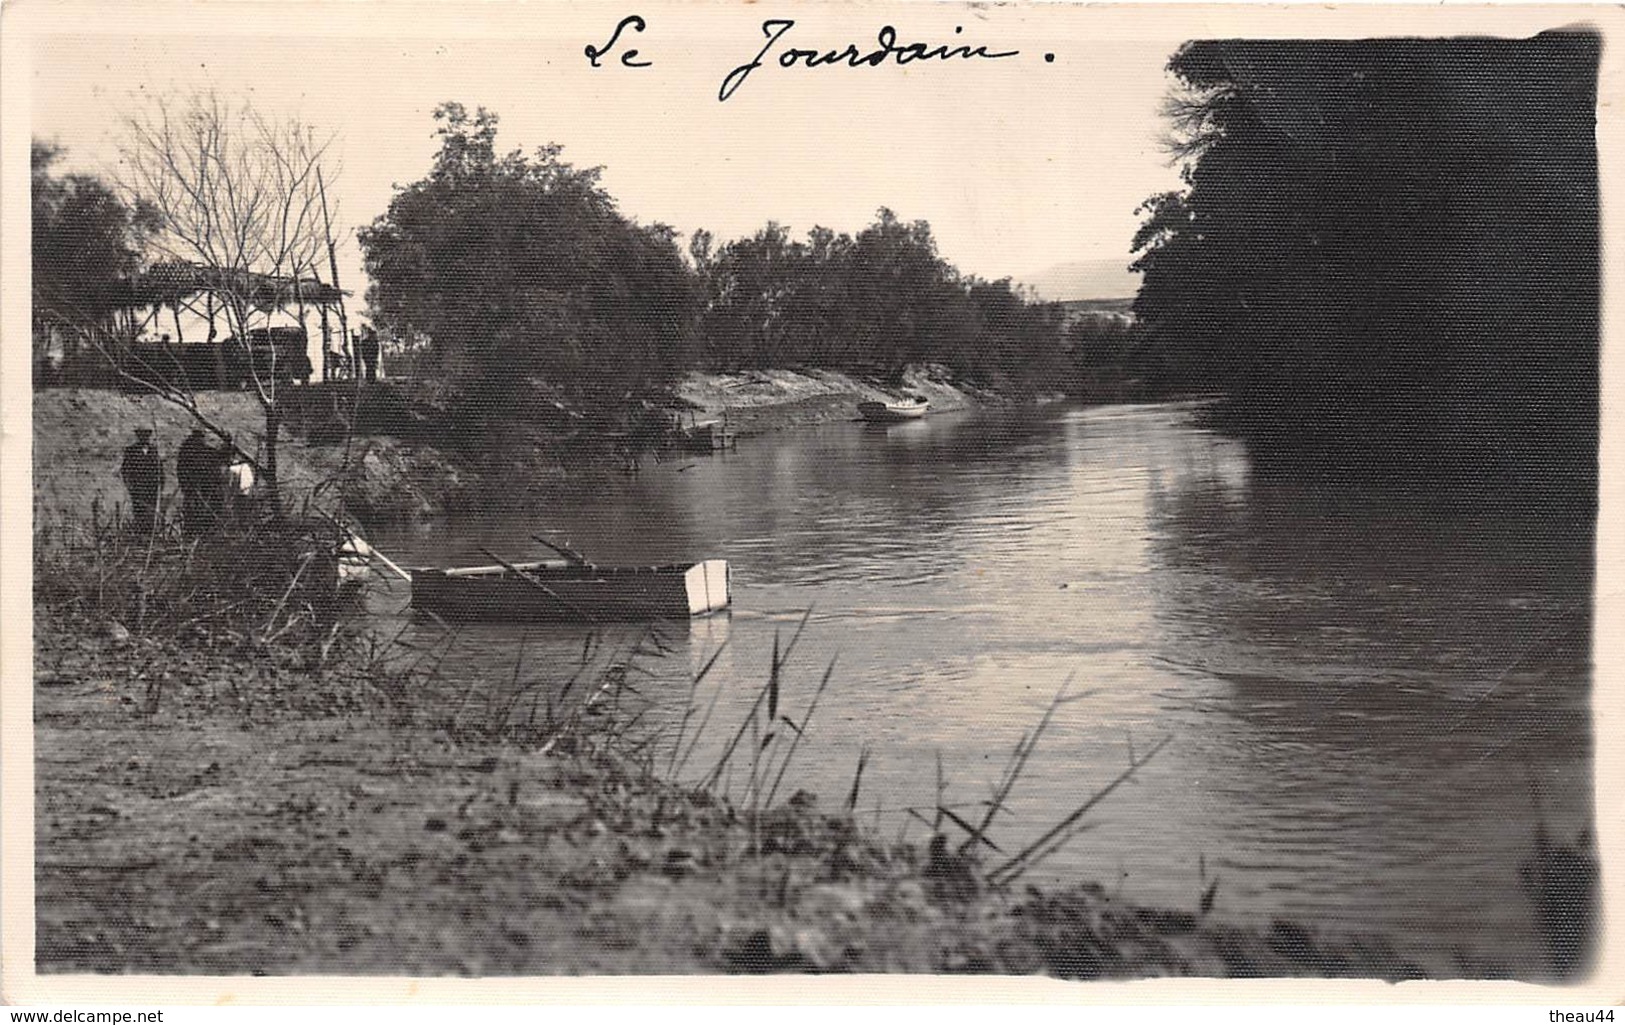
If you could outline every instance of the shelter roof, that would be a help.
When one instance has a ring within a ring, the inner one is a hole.
[[[257,309],[268,310],[295,303],[300,300],[313,304],[335,303],[349,293],[315,278],[300,278],[208,267],[192,263],[175,261],[155,264],[126,282],[125,304],[132,307],[174,303],[194,295],[210,292],[221,292],[244,295]]]

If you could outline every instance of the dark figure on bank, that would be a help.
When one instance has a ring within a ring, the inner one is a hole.
[[[380,342],[375,330],[369,326],[361,328],[357,334],[357,349],[364,368],[365,380],[370,383],[375,381],[380,349]]]
[[[124,449],[120,475],[129,493],[134,527],[139,534],[146,535],[152,533],[158,521],[159,500],[164,478],[162,460],[151,440],[152,430],[148,428],[137,428],[135,432],[136,440]]]
[[[182,492],[184,526],[187,534],[196,535],[217,526],[223,511],[224,491],[222,472],[226,456],[223,450],[210,445],[199,427],[194,429],[180,447],[177,457],[177,480]]]
[[[1583,830],[1575,842],[1570,844],[1552,840],[1543,821],[1537,827],[1535,851],[1520,863],[1519,871],[1525,892],[1534,904],[1537,924],[1552,966],[1563,980],[1574,978],[1586,969],[1595,939],[1597,905],[1598,867],[1589,830]]]

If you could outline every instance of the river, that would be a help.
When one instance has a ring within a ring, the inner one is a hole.
[[[546,556],[527,536],[540,530],[610,564],[730,559],[735,603],[731,614],[661,631],[670,654],[637,658],[648,723],[673,727],[690,698],[689,677],[723,645],[696,703],[721,695],[685,776],[702,776],[763,685],[776,633],[785,642],[812,610],[785,672],[781,712],[799,718],[831,659],[837,664],[784,789],[805,788],[838,809],[867,750],[857,806],[890,834],[922,840],[928,830],[902,809],[935,805],[939,757],[949,805],[975,817],[1023,733],[1034,727],[1063,683],[1076,696],[1058,708],[990,838],[1009,853],[1045,832],[1165,737],[1168,745],[1087,816],[1094,825],[1027,877],[1048,884],[1089,879],[1134,900],[1192,910],[1216,876],[1215,913],[1246,922],[1288,915],[1320,928],[1387,933],[1436,972],[1528,974],[1541,957],[1517,871],[1541,818],[1569,838],[1590,822],[1590,523],[1510,512],[1452,513],[1421,499],[1258,480],[1243,445],[1204,428],[1198,406],[1052,407],[961,412],[885,427],[843,422],[742,441],[737,452],[649,464],[637,475],[557,487],[542,523],[470,518],[378,534],[373,540],[400,562],[425,565],[483,564],[482,545],[509,559]],[[585,628],[477,625],[460,631],[437,685],[452,693],[483,685],[520,676],[564,675],[581,654]],[[379,611],[403,617],[404,588],[374,596]],[[606,638],[606,658],[633,642],[624,629]],[[409,621],[407,631],[425,641],[438,627]],[[459,714],[486,714],[474,699]]]

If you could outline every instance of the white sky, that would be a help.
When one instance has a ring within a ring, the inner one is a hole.
[[[797,23],[779,45],[871,48],[880,25],[897,25],[900,40],[1023,51],[1008,60],[809,70],[764,65],[724,104],[715,99],[724,74],[753,57],[764,41],[761,9],[706,6],[641,8],[649,28],[634,41],[649,68],[589,67],[582,46],[604,43],[626,7],[537,8],[496,35],[475,16],[437,26],[422,17],[393,39],[362,35],[245,36],[225,25],[189,35],[61,35],[38,41],[32,79],[33,133],[68,147],[67,168],[110,172],[118,150],[119,112],[141,105],[144,94],[211,87],[226,96],[247,96],[266,113],[294,114],[335,135],[342,168],[335,187],[342,226],[352,230],[384,212],[394,186],[423,176],[436,148],[430,111],[442,100],[487,107],[501,115],[498,143],[502,149],[559,141],[570,163],[605,167],[603,183],[628,215],[673,225],[685,235],[702,226],[723,240],[747,234],[775,219],[801,235],[815,224],[855,232],[884,204],[906,219],[928,219],[944,256],[967,273],[1020,279],[1070,260],[1128,259],[1136,204],[1179,183],[1159,145],[1158,105],[1169,85],[1162,66],[1180,39],[1096,39],[1051,17],[1036,26],[1022,10],[917,4],[902,7],[789,7]],[[352,237],[341,252],[341,285],[362,294],[360,257]],[[297,22],[310,29],[320,9],[300,7]]]

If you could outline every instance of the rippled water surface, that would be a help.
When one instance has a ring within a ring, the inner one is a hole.
[[[462,520],[374,538],[399,561],[424,565],[483,564],[482,545],[507,558],[546,556],[529,533],[567,540],[602,563],[654,563],[723,556],[733,564],[733,613],[664,632],[673,653],[639,661],[652,724],[674,723],[689,699],[689,676],[726,641],[699,701],[722,692],[687,775],[702,774],[763,683],[775,632],[788,639],[805,609],[813,610],[786,677],[785,710],[799,716],[830,659],[839,661],[791,777],[831,806],[846,798],[861,750],[871,751],[858,802],[888,830],[921,839],[925,830],[902,810],[934,804],[939,756],[950,802],[971,813],[1064,681],[1087,695],[1060,708],[993,838],[1007,852],[1040,835],[1164,736],[1169,746],[1091,814],[1096,824],[1033,874],[1043,882],[1089,878],[1139,900],[1193,909],[1203,888],[1199,865],[1220,878],[1216,909],[1236,919],[1288,914],[1323,927],[1388,931],[1440,971],[1530,970],[1540,957],[1517,874],[1539,817],[1571,833],[1589,821],[1589,522],[1507,513],[1442,513],[1421,502],[1257,480],[1243,446],[1201,428],[1199,410],[1184,406],[1049,408],[942,415],[889,428],[846,423],[746,440],[736,453],[653,465],[623,480],[560,488],[541,521]],[[475,626],[461,632],[440,684],[454,694],[476,681],[512,678],[522,642],[521,676],[560,671],[581,652],[583,629]],[[405,604],[400,590],[373,599],[385,613]]]

